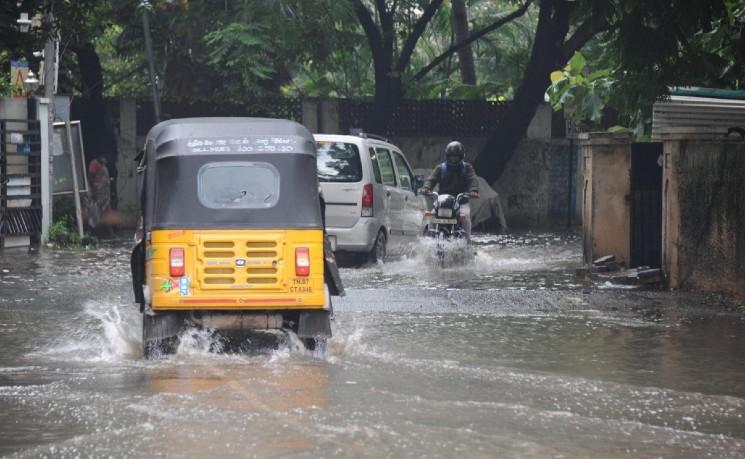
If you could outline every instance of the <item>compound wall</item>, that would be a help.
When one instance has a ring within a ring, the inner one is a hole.
[[[745,300],[745,142],[718,138],[669,138],[664,139],[663,202],[663,262],[671,288],[695,289],[731,293]]]

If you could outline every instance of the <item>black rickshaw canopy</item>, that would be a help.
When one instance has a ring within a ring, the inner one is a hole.
[[[153,127],[146,138],[140,194],[145,230],[162,229],[297,229],[322,228],[316,167],[316,152],[313,137],[304,126],[289,120],[254,118],[189,118],[165,121]]]

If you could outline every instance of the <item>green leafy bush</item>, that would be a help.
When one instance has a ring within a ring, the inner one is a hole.
[[[70,246],[81,246],[81,241],[76,229],[74,221],[69,216],[65,215],[53,223],[50,227],[50,241],[53,243],[63,247]]]
[[[580,51],[575,53],[564,70],[552,72],[551,79],[552,83],[547,92],[552,107],[557,111],[563,109],[567,116],[576,122],[589,121],[596,122],[600,121],[603,111],[610,97],[612,88],[616,82],[610,69],[603,69],[587,74],[587,61]]]

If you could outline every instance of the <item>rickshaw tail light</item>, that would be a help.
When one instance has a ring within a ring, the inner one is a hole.
[[[374,200],[373,189],[373,185],[369,183],[364,185],[363,189],[362,198],[362,205],[361,216],[366,217],[373,217],[373,204]]]
[[[171,248],[169,252],[170,263],[170,276],[175,277],[179,277],[184,275],[185,271],[185,257],[183,248]]]
[[[309,276],[310,272],[310,263],[309,248],[305,247],[298,247],[295,251],[295,264],[296,276],[301,276],[305,277]]]

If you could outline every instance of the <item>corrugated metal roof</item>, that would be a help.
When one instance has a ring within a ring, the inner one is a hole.
[[[653,109],[652,138],[659,139],[661,135],[672,133],[681,134],[685,132],[685,128],[690,128],[691,132],[699,135],[705,133],[726,135],[728,130],[733,127],[745,128],[745,100],[681,96],[672,95],[670,99],[655,103]]]
[[[686,87],[677,87],[671,89],[671,95],[676,96],[689,96],[701,98],[735,99],[745,100],[745,90],[720,89],[716,88]]]

